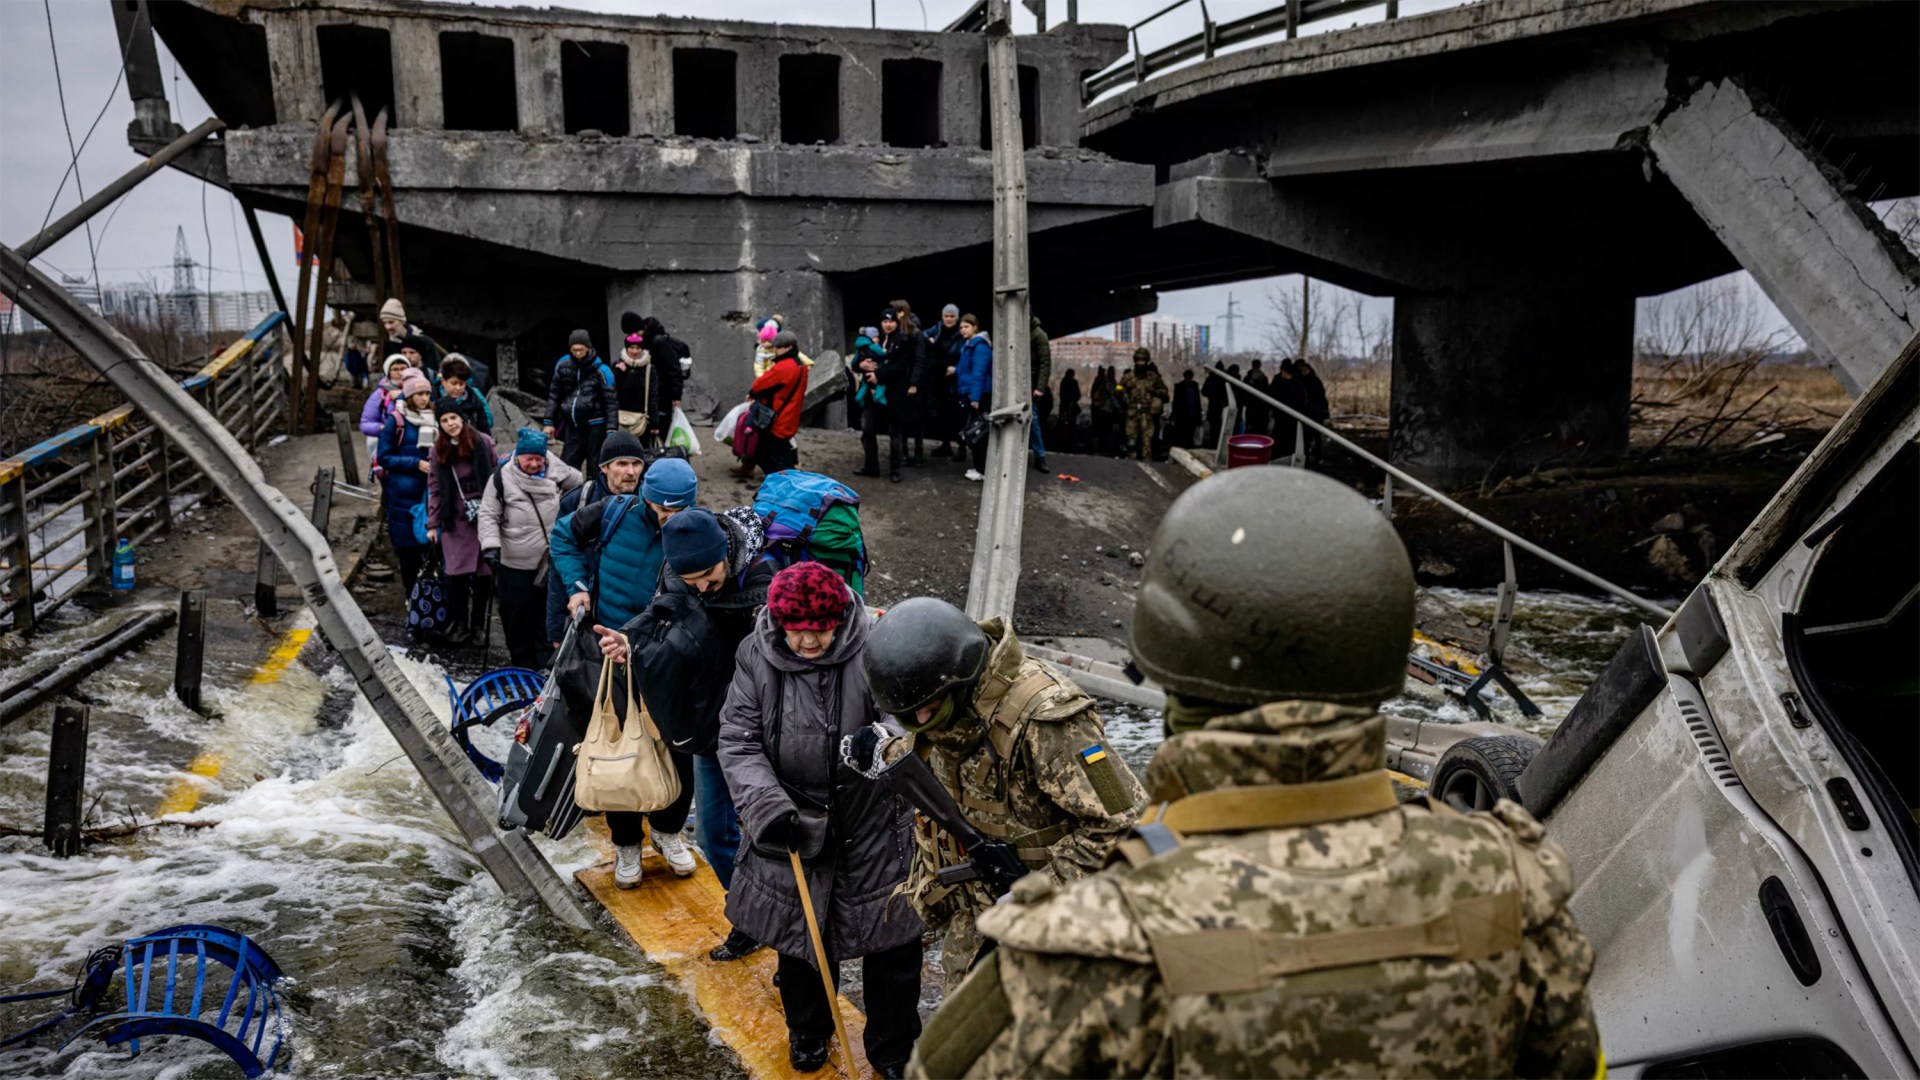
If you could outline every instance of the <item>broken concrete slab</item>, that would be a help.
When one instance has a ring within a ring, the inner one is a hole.
[[[1920,263],[1852,192],[1847,183],[1801,135],[1730,79],[1706,83],[1651,128],[1648,144],[1659,167],[1754,278],[1802,338],[1856,396],[1913,337],[1920,318]]]

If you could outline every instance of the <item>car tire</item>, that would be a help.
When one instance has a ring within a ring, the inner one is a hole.
[[[1522,735],[1476,737],[1460,741],[1447,749],[1436,766],[1430,788],[1433,797],[1443,799],[1456,809],[1464,811],[1488,811],[1502,798],[1521,802],[1517,781],[1539,748],[1541,743]]]

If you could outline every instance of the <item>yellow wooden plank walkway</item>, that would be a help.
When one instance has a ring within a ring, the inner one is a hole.
[[[789,1064],[786,1026],[778,990],[771,985],[776,963],[774,950],[762,948],[744,959],[723,963],[707,959],[707,951],[721,943],[731,927],[724,914],[725,893],[706,861],[697,858],[697,870],[690,878],[675,878],[663,859],[648,847],[641,884],[632,890],[620,890],[613,883],[612,847],[602,819],[594,817],[582,823],[603,852],[604,862],[576,873],[577,878],[647,956],[688,989],[715,1034],[738,1055],[747,1073],[761,1080],[784,1080],[800,1076],[846,1080],[837,1048],[824,1069],[810,1074],[797,1073]],[[847,1026],[855,1067],[863,1077],[874,1076],[863,1051],[864,1015],[841,994],[840,1005]]]

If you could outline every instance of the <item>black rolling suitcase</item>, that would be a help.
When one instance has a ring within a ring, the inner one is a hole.
[[[569,700],[575,696],[562,691],[563,674],[578,660],[578,650],[596,646],[593,634],[580,635],[585,619],[572,621],[542,692],[523,719],[527,734],[512,745],[500,784],[499,826],[503,829],[522,829],[543,832],[556,840],[565,837],[579,822],[582,813],[574,802],[574,748],[584,737],[588,712]]]

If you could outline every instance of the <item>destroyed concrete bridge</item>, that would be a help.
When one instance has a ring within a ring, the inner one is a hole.
[[[1920,192],[1920,8],[1910,4],[1629,0],[1498,0],[1302,38],[1297,25],[1371,5],[1301,0],[1150,55],[1127,57],[1128,27],[1069,23],[1019,40],[1035,312],[1058,334],[1153,310],[1158,292],[1298,271],[1394,300],[1393,457],[1446,484],[1555,457],[1606,458],[1626,447],[1634,300],[1745,267],[1845,384],[1863,386],[1915,331],[1920,267],[1863,202]],[[810,351],[837,349],[891,297],[990,308],[991,177],[982,34],[812,27],[371,0],[195,0],[149,8],[156,30],[230,131],[173,164],[229,188],[248,206],[298,216],[308,193],[308,149],[326,104],[352,94],[391,115],[391,163],[412,315],[471,354],[537,380],[574,325],[611,333],[622,309],[656,315],[694,348],[696,389],[717,402],[744,389],[753,321],[782,312]],[[115,2],[130,49],[135,147],[151,152],[170,139],[155,55],[138,11]],[[336,253],[356,282],[371,281],[368,234],[343,212]],[[1215,49],[1262,29],[1286,38],[1230,54]],[[369,312],[379,297],[349,283],[334,301]]]

